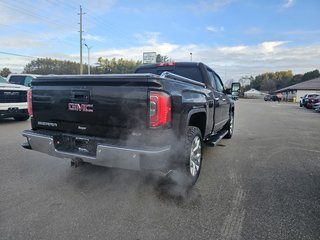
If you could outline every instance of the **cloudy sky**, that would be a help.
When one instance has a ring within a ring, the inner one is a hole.
[[[91,62],[95,63],[98,57],[111,58],[124,58],[138,60],[142,60],[142,53],[146,51],[154,51],[178,61],[190,61],[190,51],[193,56],[193,61],[201,61],[207,64],[217,71],[225,79],[236,79],[246,75],[256,75],[263,72],[292,69],[296,74],[320,68],[320,60],[320,0],[192,0],[160,0],[156,1],[142,0],[137,1],[127,0],[88,0],[83,1],[67,0],[51,0],[17,1],[0,0],[0,68],[7,67],[16,72],[21,72],[25,64],[37,57],[49,57],[79,61],[79,5],[81,4],[84,12],[83,19],[83,37],[88,46],[92,46],[91,53]],[[87,62],[87,51],[84,47],[84,62]]]

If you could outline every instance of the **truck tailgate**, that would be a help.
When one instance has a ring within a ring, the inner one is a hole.
[[[88,76],[70,77],[66,76],[44,77],[36,79],[32,83],[32,102],[34,118],[32,123],[34,129],[39,129],[56,130],[61,132],[72,133],[82,135],[95,136],[122,139],[126,139],[128,135],[138,129],[146,129],[148,122],[148,78],[143,76],[123,75],[114,78],[113,75],[104,75],[100,76]]]

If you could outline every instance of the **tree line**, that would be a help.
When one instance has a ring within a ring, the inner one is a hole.
[[[298,83],[313,79],[320,77],[320,73],[319,70],[315,70],[301,74],[296,74],[294,75],[291,70],[287,70],[289,71],[269,72],[257,75],[254,79],[252,76],[250,78],[246,77],[240,78],[240,83],[242,79],[250,79],[250,84],[245,86],[243,86],[242,91],[246,91],[252,88],[256,89],[256,90],[268,92],[270,93],[276,90],[284,88]]]
[[[24,68],[23,73],[30,74],[49,75],[47,74],[64,75],[75,74],[79,74],[80,64],[74,61],[60,60],[49,58],[39,58],[28,63]],[[142,64],[142,61],[127,60],[122,58],[118,59],[114,58],[110,59],[100,57],[97,62],[94,66],[90,66],[90,74],[114,74],[129,73],[133,73],[137,67]],[[167,62],[172,60],[167,57],[169,56],[158,54],[157,53],[156,60],[157,63],[162,62]],[[6,78],[11,72],[9,68],[3,68],[0,75]],[[84,63],[83,68],[83,72],[88,74],[88,65]]]
[[[80,64],[76,62],[70,61],[65,61],[48,58],[37,58],[39,59],[33,60],[24,67],[23,73],[44,75],[51,74],[60,75],[79,74]],[[90,74],[109,74],[114,73],[112,74],[123,73],[133,73],[136,67],[143,63],[140,61],[128,60],[120,58],[119,60],[114,58],[110,60],[109,59],[100,57],[95,65],[96,66],[90,66]],[[88,65],[84,63],[83,68],[83,72],[86,73],[88,72]]]

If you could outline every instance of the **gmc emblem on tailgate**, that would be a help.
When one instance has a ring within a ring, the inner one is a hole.
[[[72,111],[87,112],[93,112],[93,104],[81,104],[73,103],[69,103],[68,106],[68,110]]]

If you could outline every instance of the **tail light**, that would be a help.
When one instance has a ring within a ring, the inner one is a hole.
[[[150,127],[153,128],[164,126],[169,126],[171,122],[171,97],[167,94],[163,92],[150,92],[149,106],[150,122]]]
[[[27,93],[28,110],[28,113],[31,118],[33,116],[32,101],[32,92],[30,88]]]
[[[163,67],[172,66],[176,66],[176,62],[163,62],[158,64],[157,63],[157,67]]]

